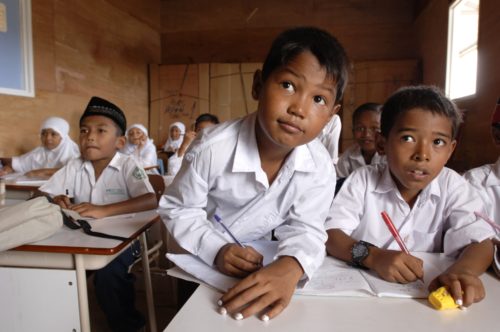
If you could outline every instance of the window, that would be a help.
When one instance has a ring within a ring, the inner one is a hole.
[[[448,44],[447,74],[446,81],[446,93],[451,99],[455,99],[472,95],[476,93],[477,68],[477,56],[478,52],[477,47],[478,32],[479,12],[479,0],[457,0],[450,6],[449,15]]]

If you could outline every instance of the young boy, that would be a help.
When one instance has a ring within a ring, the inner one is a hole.
[[[52,176],[46,184],[40,187],[40,191],[54,197],[54,202],[65,208],[71,209],[86,217],[100,218],[115,215],[143,211],[156,208],[157,204],[154,192],[144,171],[133,157],[124,155],[118,152],[125,144],[126,117],[116,105],[97,97],[92,97],[80,119],[80,131],[79,142],[81,158],[74,159]],[[95,272],[94,281],[98,301],[106,315],[112,331],[135,331],[144,326],[145,321],[141,314],[134,306],[134,277],[128,273],[128,268],[135,258],[131,247],[104,268]],[[70,201],[70,197],[74,198],[74,203]]]
[[[385,157],[378,154],[376,150],[376,137],[380,130],[381,104],[371,103],[365,103],[356,108],[352,115],[353,135],[356,143],[342,153],[336,166],[337,176],[344,179],[356,169],[363,166],[372,164],[385,163]]]
[[[423,265],[421,260],[401,251],[381,218],[381,212],[386,211],[391,218],[410,251],[443,252],[448,255],[460,255],[455,263],[430,284],[430,291],[440,286],[447,286],[457,303],[467,306],[482,299],[485,294],[479,275],[483,273],[492,261],[492,244],[489,238],[493,237],[493,230],[485,223],[477,221],[473,211],[483,211],[483,205],[475,190],[458,173],[444,167],[456,145],[455,137],[462,118],[461,112],[436,88],[424,86],[402,88],[390,97],[384,105],[381,120],[381,146],[387,158],[387,163],[364,167],[353,172],[348,178],[334,200],[326,224],[328,239],[326,246],[329,254],[357,266],[372,269],[383,279],[394,282],[407,283],[423,277]]]
[[[231,313],[235,319],[242,319],[259,312],[261,320],[268,320],[279,314],[288,304],[298,282],[309,279],[323,261],[326,236],[323,225],[334,192],[335,174],[329,154],[316,137],[340,107],[338,103],[345,88],[347,72],[345,52],[337,40],[326,32],[315,28],[297,28],[283,32],[274,42],[261,70],[255,71],[252,94],[258,102],[258,111],[240,119],[227,122],[205,130],[194,140],[185,156],[182,167],[160,203],[160,212],[168,229],[181,246],[210,265],[214,264],[222,273],[245,278],[220,298],[221,313]],[[279,241],[276,259],[271,265],[261,268],[262,256],[252,248],[238,246],[214,223],[216,213],[239,241],[248,242],[262,238],[270,239],[272,230]]]

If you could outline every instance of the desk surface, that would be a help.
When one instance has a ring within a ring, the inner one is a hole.
[[[400,332],[415,331],[435,332],[450,331],[493,331],[498,329],[500,301],[500,281],[488,273],[481,277],[486,287],[487,295],[483,302],[477,303],[465,310],[457,310],[438,311],[429,306],[426,300],[370,297],[319,297],[295,295],[287,309],[274,319],[268,322],[262,322],[256,317],[250,317],[242,321],[237,321],[230,317],[218,315],[216,302],[222,294],[206,286],[201,285],[167,327],[164,332],[198,331],[207,330],[220,332],[229,331],[246,331],[251,332],[263,329],[273,331],[301,332],[306,331],[360,331],[381,332],[396,331]]]

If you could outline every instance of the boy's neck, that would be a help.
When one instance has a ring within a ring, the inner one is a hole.
[[[361,153],[367,165],[371,164],[371,162],[376,151],[371,151],[361,150]]]
[[[111,157],[97,160],[90,161],[94,169],[95,180],[97,181],[100,176],[105,168],[107,167],[116,154],[116,151]]]
[[[275,144],[270,144],[269,140],[264,139],[266,133],[261,130],[260,126],[257,125],[255,131],[256,135],[256,139],[259,155],[261,162],[261,166],[266,174],[268,179],[269,185],[275,180],[278,173],[293,148],[286,149]]]

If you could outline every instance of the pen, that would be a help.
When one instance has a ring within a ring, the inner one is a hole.
[[[496,224],[493,220],[490,219],[485,215],[479,212],[475,211],[474,214],[478,217],[479,217],[485,221],[497,231],[497,232],[500,231],[500,225]]]
[[[390,232],[398,244],[401,250],[407,254],[410,254],[405,244],[400,236],[400,235],[395,227],[387,213],[388,212],[383,211],[381,214],[384,221]]]
[[[245,248],[245,247],[232,233],[224,223],[223,223],[221,218],[216,214],[214,214],[214,218],[224,229],[230,236],[234,241],[234,242],[240,246],[240,247]]]

